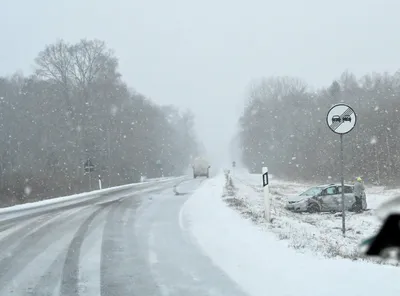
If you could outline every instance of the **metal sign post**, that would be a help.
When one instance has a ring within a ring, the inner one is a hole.
[[[90,177],[92,177],[90,172],[88,173],[89,177],[89,191],[93,190],[92,189],[92,178]]]
[[[344,236],[346,231],[345,224],[345,209],[344,186],[344,167],[343,144],[343,135],[348,133],[355,127],[357,120],[356,114],[353,109],[349,106],[345,104],[337,104],[332,107],[328,112],[326,119],[328,127],[335,133],[340,135],[340,151],[341,165],[341,169],[342,205],[342,231]]]

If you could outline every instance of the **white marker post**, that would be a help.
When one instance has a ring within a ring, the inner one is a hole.
[[[101,177],[99,174],[98,178],[99,188],[101,191],[102,187]]]
[[[270,201],[269,184],[268,169],[267,167],[263,167],[262,170],[263,188],[264,193],[264,197],[265,215],[264,213],[265,218],[268,223],[271,221],[270,210]]]

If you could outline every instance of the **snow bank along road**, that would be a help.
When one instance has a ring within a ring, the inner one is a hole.
[[[76,296],[175,295],[195,296],[206,295],[244,295],[236,285],[202,253],[191,237],[187,221],[182,213],[182,206],[195,190],[206,180],[183,180],[178,187],[179,196],[174,194],[173,187],[175,181],[152,184],[144,189],[133,188],[116,193],[109,193],[94,201],[67,208],[40,213],[35,216],[19,217],[12,220],[0,221],[0,295],[33,295],[40,296],[55,295]]]
[[[261,227],[255,224],[249,219],[245,219],[241,214],[231,207],[221,198],[223,194],[224,176],[218,176],[197,190],[184,206],[184,212],[190,222],[191,231],[197,242],[218,267],[225,271],[248,295],[255,296],[353,296],[375,296],[380,295],[391,296],[400,295],[400,285],[398,281],[400,277],[400,269],[397,267],[350,260],[338,258],[330,259],[322,258],[311,253],[299,253],[297,249],[290,248],[271,231],[266,231]],[[224,295],[232,295],[228,292]]]

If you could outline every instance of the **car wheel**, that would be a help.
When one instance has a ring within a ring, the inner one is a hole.
[[[316,203],[312,203],[308,205],[307,210],[310,213],[319,213],[321,211],[320,206]]]
[[[354,212],[358,213],[362,212],[362,204],[360,204],[356,202],[354,203],[353,204],[351,208],[351,211]]]

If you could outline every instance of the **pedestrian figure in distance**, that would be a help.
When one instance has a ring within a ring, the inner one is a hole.
[[[363,199],[365,196],[365,187],[364,185],[361,177],[357,177],[354,186],[354,194],[356,202],[355,203],[356,207],[355,205],[354,211],[358,213],[362,212],[363,206]]]

